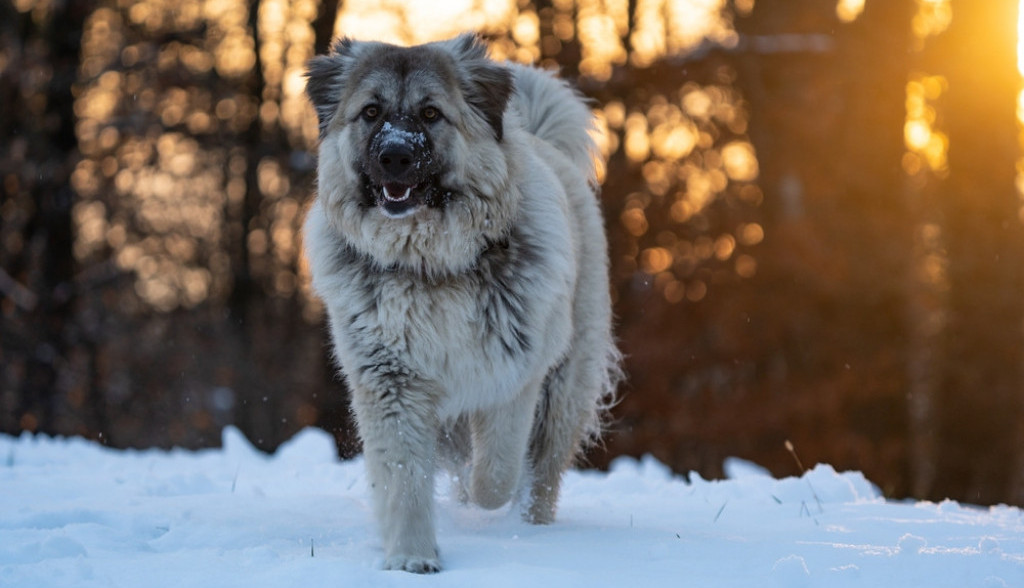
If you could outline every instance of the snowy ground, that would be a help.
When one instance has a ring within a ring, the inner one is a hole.
[[[749,464],[730,461],[727,481],[682,480],[653,460],[618,460],[610,473],[579,472],[568,475],[556,524],[540,527],[523,524],[510,509],[488,512],[458,504],[439,479],[438,520],[444,572],[430,577],[377,570],[383,556],[373,529],[362,461],[338,462],[332,441],[323,431],[305,430],[269,458],[255,450],[236,429],[224,431],[224,449],[198,451],[114,451],[83,440],[0,436],[0,588],[147,587],[249,587],[467,586],[477,588],[733,586],[914,587],[1024,587],[1024,512],[1017,508],[886,502],[860,473],[840,473],[821,465],[801,478],[773,479]]]

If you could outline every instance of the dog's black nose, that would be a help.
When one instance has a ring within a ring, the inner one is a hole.
[[[384,172],[391,177],[401,177],[405,175],[413,165],[415,158],[414,153],[411,147],[402,143],[390,143],[381,151],[378,157],[379,164]]]

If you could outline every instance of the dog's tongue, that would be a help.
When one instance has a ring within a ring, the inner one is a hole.
[[[412,186],[398,183],[385,183],[383,186],[383,195],[386,200],[397,202],[406,201],[409,197],[412,190]]]

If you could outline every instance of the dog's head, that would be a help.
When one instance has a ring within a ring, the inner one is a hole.
[[[500,158],[496,152],[504,136],[504,115],[512,90],[512,76],[507,68],[487,59],[485,49],[473,35],[466,35],[447,41],[406,48],[380,43],[344,39],[335,43],[329,55],[316,57],[309,62],[307,92],[318,115],[321,141],[321,193],[326,182],[347,193],[338,197],[358,196],[362,206],[389,220],[399,220],[426,211],[441,212],[453,199],[495,196],[487,185],[495,183],[492,176],[481,184],[475,176],[484,170],[470,168],[492,165]],[[430,214],[420,214],[422,223]]]

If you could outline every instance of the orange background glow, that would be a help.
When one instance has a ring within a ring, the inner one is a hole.
[[[323,340],[323,311],[311,291],[301,245],[302,213],[314,191],[317,119],[304,94],[304,64],[338,35],[412,45],[472,30],[483,34],[493,57],[557,70],[591,100],[602,158],[600,195],[611,245],[613,299],[630,380],[605,449],[589,457],[599,467],[618,454],[652,453],[677,470],[720,476],[722,458],[738,454],[785,474],[792,465],[782,441],[792,439],[806,459],[863,470],[893,495],[1024,503],[1024,466],[1007,473],[993,456],[1024,462],[1024,176],[1022,11],[1013,0],[349,0],[335,3],[313,0],[16,0],[0,14],[0,188],[0,313],[4,338],[0,353],[0,430],[87,435],[121,446],[210,444],[225,424],[236,424],[268,450],[305,425],[333,430],[345,455],[358,449]]]

